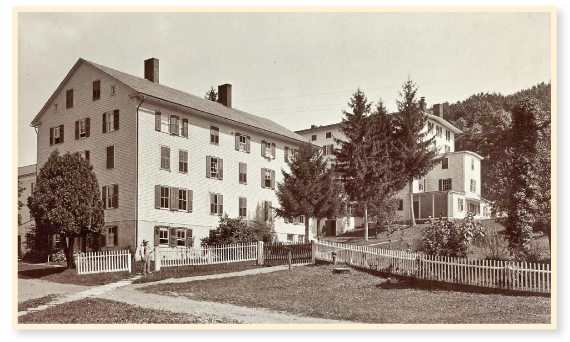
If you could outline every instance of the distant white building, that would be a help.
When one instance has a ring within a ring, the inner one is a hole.
[[[26,244],[26,234],[29,233],[31,227],[34,223],[30,216],[29,210],[27,206],[27,199],[33,192],[36,182],[37,173],[36,164],[25,166],[18,168],[18,179],[21,185],[24,189],[18,200],[22,202],[24,205],[19,211],[21,218],[21,225],[18,226],[18,255],[21,256],[28,250],[28,246]]]
[[[490,218],[489,202],[481,197],[481,162],[484,158],[472,151],[455,151],[455,136],[462,132],[443,118],[443,105],[435,104],[432,110],[428,111],[423,97],[419,104],[427,117],[426,130],[428,134],[426,139],[435,136],[435,144],[440,152],[439,157],[445,155],[443,163],[438,165],[423,178],[413,182],[414,218],[420,220],[435,217],[464,218],[466,211],[472,211],[477,218]],[[312,126],[308,129],[295,131],[315,144],[322,147],[324,154],[333,158],[332,154],[333,150],[340,147],[333,139],[347,140],[339,130],[343,123],[321,126]],[[409,184],[396,194],[400,201],[400,220],[407,222],[411,221],[409,188]],[[337,229],[336,234],[340,234],[348,229],[353,228],[349,224],[341,229]],[[358,217],[354,223],[359,226],[363,223]],[[334,219],[329,225],[341,226],[345,223],[339,225]]]

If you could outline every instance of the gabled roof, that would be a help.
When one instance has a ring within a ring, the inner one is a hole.
[[[88,64],[98,69],[122,83],[133,89],[135,92],[193,109],[208,113],[226,120],[243,124],[299,141],[306,142],[305,138],[278,124],[268,119],[260,117],[235,109],[227,107],[222,104],[215,102],[175,89],[135,76],[80,58],[60,86],[69,78],[72,73],[81,62]],[[37,115],[32,124],[38,120],[40,114]],[[44,111],[45,105],[40,112]]]

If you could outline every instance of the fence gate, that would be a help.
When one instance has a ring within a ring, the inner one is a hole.
[[[263,243],[263,256],[264,264],[269,266],[284,265],[288,264],[289,251],[291,251],[292,264],[310,263],[312,260],[312,251],[311,244],[303,243]]]

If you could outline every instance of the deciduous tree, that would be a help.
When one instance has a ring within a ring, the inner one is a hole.
[[[60,155],[59,151],[55,150],[39,171],[35,191],[28,199],[28,205],[31,217],[35,220],[36,230],[41,235],[59,234],[67,260],[67,268],[75,268],[73,253],[74,238],[88,235],[101,234],[104,228],[104,212],[102,208],[101,194],[96,175],[90,162],[84,159],[77,153]]]

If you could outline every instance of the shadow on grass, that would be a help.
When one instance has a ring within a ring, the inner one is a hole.
[[[28,270],[19,271],[18,274],[18,278],[23,279],[36,279],[64,272],[67,268],[65,267],[54,267],[52,268],[43,268]]]

